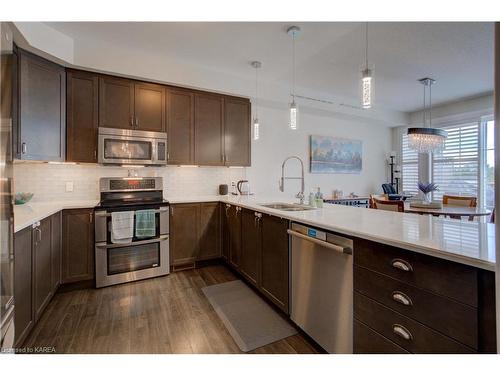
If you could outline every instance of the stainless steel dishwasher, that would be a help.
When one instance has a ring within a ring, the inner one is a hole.
[[[291,241],[291,319],[305,332],[329,353],[349,354],[353,352],[353,255],[353,240],[292,222],[292,227],[288,231]]]

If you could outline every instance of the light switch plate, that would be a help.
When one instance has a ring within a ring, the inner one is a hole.
[[[66,186],[65,188],[66,192],[73,192],[74,188],[74,186],[73,181],[68,181],[66,182]]]

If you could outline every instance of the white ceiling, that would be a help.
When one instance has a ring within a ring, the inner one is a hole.
[[[407,112],[418,110],[422,105],[422,87],[417,83],[417,79],[428,76],[438,80],[433,89],[433,104],[438,104],[488,93],[493,90],[493,23],[423,23],[369,23],[369,60],[375,71],[375,103],[389,109]],[[254,72],[248,65],[251,60],[262,60],[261,78],[288,85],[291,79],[291,38],[284,32],[289,24],[275,22],[265,23],[225,23],[221,22],[205,23],[168,22],[160,23],[65,22],[61,23],[51,22],[46,24],[74,39],[77,46],[78,40],[100,40],[122,48],[133,49],[147,57],[149,52],[156,56],[160,55],[246,77],[253,76]],[[364,23],[333,23],[298,23],[302,30],[296,41],[297,93],[303,88],[317,93],[321,98],[330,99],[338,97],[351,98],[353,104],[357,104],[359,75],[364,59]]]

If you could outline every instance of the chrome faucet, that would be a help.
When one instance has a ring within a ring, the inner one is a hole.
[[[281,171],[282,169],[282,174],[279,183],[279,190],[284,193],[284,185],[285,179],[300,179],[301,181],[301,191],[297,193],[295,197],[299,199],[300,204],[303,204],[304,202],[305,195],[304,194],[305,187],[304,180],[304,164],[301,158],[297,156],[290,156],[285,159],[282,164]],[[286,162],[291,159],[296,159],[300,162],[301,166],[301,177],[285,177],[285,166]]]

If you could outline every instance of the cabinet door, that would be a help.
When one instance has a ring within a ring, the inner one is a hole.
[[[199,165],[211,165],[215,166],[224,164],[223,161],[223,99],[221,96],[197,93],[195,96],[195,163]]]
[[[226,203],[221,203],[221,221],[222,231],[221,229],[222,235],[222,258],[227,261],[229,261],[230,248],[229,225],[229,219],[230,209],[231,205]]]
[[[51,228],[51,218],[46,218],[40,222],[39,226],[33,230],[33,277],[34,281],[33,285],[34,301],[34,320],[37,322],[51,298],[53,293],[52,276],[52,260],[51,237],[52,233]]]
[[[261,253],[261,220],[256,212],[244,209],[243,208],[241,216],[242,223],[241,224],[242,228],[241,235],[241,254],[240,271],[250,282],[257,286],[260,280],[259,273],[260,275]]]
[[[231,206],[229,210],[228,222],[229,238],[229,258],[230,264],[234,267],[238,269],[240,267],[241,257],[241,208],[236,206]]]
[[[51,216],[51,253],[52,269],[51,273],[52,277],[52,288],[54,294],[61,283],[61,266],[62,244],[62,218],[61,211]]]
[[[62,215],[63,227],[62,242],[63,240],[62,255],[62,283],[69,283],[78,281],[91,280],[94,278],[94,234],[93,213],[93,209],[75,209],[73,210],[64,210]]]
[[[129,80],[106,76],[102,76],[99,80],[99,127],[126,129],[133,129],[135,124],[134,113],[134,86],[133,82]]]
[[[199,231],[198,227],[199,219],[199,204],[195,203],[193,204],[176,204],[170,206],[170,241],[171,263],[174,266],[189,263],[195,261],[199,250],[198,243],[199,245]]]
[[[233,98],[225,98],[224,107],[224,143],[225,165],[232,166],[251,166],[250,144],[251,142],[250,113],[250,101]]]
[[[74,162],[97,163],[98,117],[98,79],[97,75],[87,72],[70,70],[67,73],[67,117],[66,160]]]
[[[262,218],[262,255],[261,290],[279,307],[284,311],[288,312],[289,279],[288,281],[289,261],[288,236],[287,232],[288,226],[288,221],[280,218],[264,214]]]
[[[165,124],[166,120],[165,107],[165,90],[163,86],[155,84],[141,83],[135,83],[134,87],[135,95],[134,99],[135,103],[135,127],[137,130],[161,132],[165,132]]]
[[[32,229],[29,227],[14,234],[14,288],[15,310],[14,323],[15,321],[15,346],[19,347],[22,343],[30,331],[33,325],[32,292]]]
[[[211,202],[209,203],[201,203],[199,207],[199,252],[197,256],[197,260],[202,260],[219,258],[221,255],[221,245],[220,236],[221,232],[220,227],[220,207],[218,202]]]
[[[66,108],[65,102],[66,98],[65,89],[65,71],[63,67],[21,50],[19,54],[19,100],[18,105],[19,114],[17,128],[17,153],[20,159],[48,161],[65,161],[65,136],[66,122],[65,118]]]
[[[194,164],[194,94],[188,91],[170,89],[167,94],[167,114],[168,118],[167,123],[167,135],[168,145],[167,149],[168,155],[168,164],[181,165],[185,165]]]

